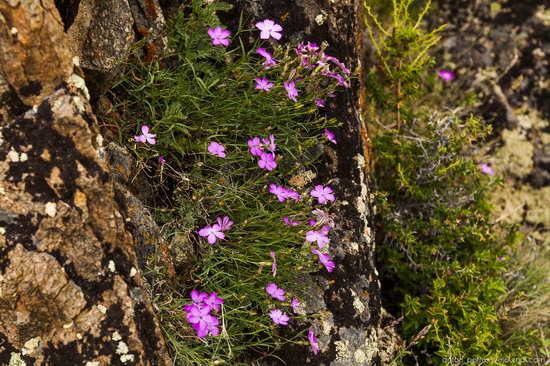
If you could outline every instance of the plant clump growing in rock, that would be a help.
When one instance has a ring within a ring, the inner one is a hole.
[[[116,122],[119,141],[132,149],[154,181],[159,202],[156,217],[168,237],[186,235],[188,240],[177,240],[197,247],[198,257],[189,277],[172,272],[161,249],[149,261],[152,293],[175,363],[180,365],[245,364],[270,355],[283,344],[290,342],[312,348],[312,355],[324,351],[308,321],[307,303],[301,298],[300,276],[318,271],[338,271],[338,265],[330,256],[330,231],[335,225],[328,210],[337,198],[328,184],[315,178],[316,164],[325,145],[336,142],[332,129],[337,128],[338,122],[319,113],[340,88],[348,88],[352,73],[341,61],[325,53],[326,46],[308,42],[284,42],[284,29],[271,19],[253,23],[248,30],[243,20],[235,33],[219,23],[216,12],[228,9],[228,4],[194,1],[171,22],[166,55],[147,63],[136,57],[128,61],[126,74],[113,91],[121,99],[116,108],[123,118]]]

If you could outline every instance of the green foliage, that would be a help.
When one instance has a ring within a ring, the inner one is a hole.
[[[168,238],[175,235],[182,236],[198,251],[198,259],[190,279],[172,274],[163,257],[162,247],[151,261],[150,276],[153,280],[152,291],[162,325],[176,365],[247,365],[269,356],[281,345],[288,342],[306,344],[301,330],[306,329],[304,316],[293,316],[294,331],[281,333],[268,316],[268,311],[275,306],[290,314],[289,301],[275,303],[263,289],[272,280],[286,290],[288,301],[295,295],[300,297],[301,289],[295,277],[319,270],[304,241],[306,225],[290,229],[282,223],[282,215],[304,220],[311,209],[311,202],[305,193],[311,176],[315,176],[314,163],[323,150],[320,137],[325,128],[336,126],[337,121],[318,115],[315,100],[336,92],[336,83],[321,74],[320,68],[306,69],[290,45],[276,45],[272,53],[278,64],[266,70],[262,66],[263,59],[253,52],[260,44],[254,44],[248,52],[238,35],[250,33],[242,24],[229,49],[213,46],[206,30],[220,24],[215,11],[227,9],[227,4],[213,2],[209,4],[195,0],[170,23],[168,52],[158,60],[148,63],[136,56],[126,65],[127,72],[114,91],[121,98],[116,110],[124,117],[118,123],[120,142],[129,146],[146,165],[146,170],[153,179],[162,204],[156,215]],[[222,329],[221,335],[200,340],[185,319],[184,305],[190,303],[189,291],[194,288],[210,292],[214,291],[225,300],[220,318]],[[248,150],[247,140],[254,136],[266,137],[273,133],[277,140],[277,169],[270,173],[260,169]],[[196,231],[227,214],[235,223],[223,242],[211,245],[197,239]],[[267,191],[270,182],[290,187],[289,178],[303,176],[293,187],[301,193],[303,199],[297,203],[280,203]],[[158,136],[156,145],[135,144],[132,138],[144,123]],[[299,102],[289,101],[282,80],[298,80]],[[223,159],[207,153],[207,145],[213,141],[224,143],[228,156]],[[254,77],[268,77],[275,85],[270,92],[254,90]],[[272,277],[270,251],[275,251],[277,258],[277,278]],[[156,162],[161,154],[168,162],[162,167]]]
[[[489,194],[498,181],[482,174],[475,157],[475,144],[490,134],[490,129],[473,116],[463,118],[450,113],[423,112],[435,108],[431,105],[418,105],[414,102],[428,93],[422,82],[426,69],[434,63],[428,51],[440,40],[438,34],[443,27],[430,32],[422,30],[420,25],[430,6],[429,0],[413,19],[409,12],[412,0],[394,0],[391,25],[387,31],[366,2],[366,26],[380,63],[366,76],[366,88],[372,104],[370,119],[379,122],[372,141],[374,176],[378,191],[380,241],[377,246],[386,305],[394,313],[403,315],[401,333],[408,343],[393,362],[402,365],[443,365],[460,364],[476,358],[489,365],[521,364],[521,360],[512,358],[532,355],[520,345],[506,344],[501,325],[502,313],[498,311],[500,303],[509,291],[502,275],[508,268],[506,261],[498,260],[506,248],[513,247],[518,239],[510,229],[492,222]],[[389,115],[388,111],[395,111],[395,116]]]
[[[433,59],[427,52],[438,43],[440,39],[439,33],[444,29],[444,25],[428,33],[421,28],[422,21],[430,8],[431,0],[427,1],[418,12],[411,12],[411,6],[414,0],[392,0],[393,11],[391,16],[392,22],[387,28],[383,25],[381,19],[373,13],[371,1],[364,0],[365,15],[364,22],[371,41],[378,57],[379,65],[368,72],[366,88],[376,106],[380,110],[391,110],[395,111],[396,128],[400,130],[403,114],[408,121],[412,116],[409,101],[414,100],[422,93],[420,86],[422,76],[426,67],[433,65]]]

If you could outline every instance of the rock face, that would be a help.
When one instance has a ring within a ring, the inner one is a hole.
[[[151,59],[164,48],[165,21],[157,0],[61,0],[56,2],[61,13],[69,42],[70,51],[72,55],[79,57],[79,64],[83,68],[88,86],[93,98],[98,97],[109,88],[123,69],[122,63],[129,54],[132,46],[136,40],[144,39],[144,49],[146,59]]]
[[[94,145],[99,143],[97,122],[91,111],[81,79],[72,73],[72,64],[59,16],[52,0],[0,2],[0,28],[18,30],[0,34],[1,65],[0,72],[6,92],[0,95],[3,115],[12,116],[14,112],[23,110],[22,114],[11,121],[1,120],[0,144],[0,365],[161,365],[171,364],[137,264],[132,238],[116,205],[109,174]],[[27,85],[40,85],[27,94]]]
[[[15,2],[5,1],[0,2],[0,62],[2,66],[0,70],[0,123],[4,123],[40,101],[43,97],[52,93],[73,71],[72,57],[67,48],[63,33],[59,31],[61,19],[52,2],[47,2],[51,7],[33,6],[34,0],[24,0]],[[14,59],[23,61],[14,63]]]
[[[310,290],[305,296],[308,311],[321,313],[322,317],[315,323],[315,332],[323,351],[315,357],[301,348],[285,348],[277,355],[290,365],[378,365],[387,363],[388,353],[396,338],[383,330],[380,296],[380,288],[374,263],[374,239],[370,184],[365,170],[369,157],[365,155],[366,133],[359,108],[359,82],[355,82],[347,91],[339,93],[333,101],[327,103],[328,114],[344,123],[336,137],[338,143],[334,149],[327,149],[326,154],[329,158],[319,170],[321,175],[337,189],[337,197],[342,198],[336,205],[335,213],[337,225],[331,247],[339,270],[323,276],[298,279],[307,283]],[[283,41],[296,38],[321,44],[324,40],[329,43],[327,53],[338,58],[353,69],[359,66],[357,45],[361,30],[357,19],[361,13],[361,2],[352,0],[342,1],[323,0],[319,1],[305,0],[278,2],[264,0],[256,1],[239,0],[235,2],[235,9],[223,19],[227,25],[238,19],[241,11],[252,16],[251,23],[266,19],[273,19],[283,27]]]

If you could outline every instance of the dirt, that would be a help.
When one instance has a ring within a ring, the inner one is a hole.
[[[477,102],[471,111],[482,117],[493,126],[494,133],[481,149],[489,153],[486,161],[494,170],[497,177],[502,177],[503,184],[494,194],[496,220],[522,224],[524,230],[540,243],[550,244],[550,117],[550,4],[546,1],[491,1],[483,0],[453,1],[439,1],[430,21],[430,26],[447,23],[437,55],[437,67],[452,70],[458,77],[454,80],[453,95],[476,95]]]

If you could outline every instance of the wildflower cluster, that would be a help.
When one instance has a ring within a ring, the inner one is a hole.
[[[182,282],[183,292],[191,291],[192,303],[181,299],[180,290],[171,292],[168,300],[159,304],[170,309],[159,314],[170,334],[167,338],[183,364],[204,364],[212,360],[234,364],[244,361],[243,352],[260,348],[271,352],[285,342],[301,342],[295,337],[290,340],[279,336],[276,328],[294,323],[300,328],[309,328],[308,338],[313,352],[318,353],[319,345],[311,327],[307,325],[300,297],[302,288],[296,282],[296,273],[307,274],[324,268],[331,273],[336,267],[329,254],[330,232],[334,223],[329,213],[321,208],[336,200],[331,186],[310,184],[315,175],[310,168],[319,156],[318,144],[337,144],[333,129],[338,123],[318,113],[341,87],[349,87],[351,72],[345,65],[325,52],[327,45],[318,46],[312,43],[262,44],[263,39],[281,40],[284,36],[283,27],[268,19],[255,23],[259,38],[249,51],[242,54],[231,32],[220,25],[211,9],[220,9],[221,3],[208,4],[194,0],[191,15],[182,14],[173,25],[174,29],[169,38],[171,54],[170,64],[177,60],[180,64],[172,70],[163,70],[158,64],[142,68],[128,65],[130,76],[123,84],[126,101],[130,95],[136,99],[124,110],[132,119],[125,128],[134,131],[137,123],[143,134],[133,139],[136,154],[144,161],[155,158],[148,168],[158,169],[160,177],[178,186],[174,189],[161,180],[159,186],[169,193],[165,199],[172,204],[159,215],[168,231],[181,233],[181,226],[190,231],[187,235],[200,252],[192,273],[193,281]],[[180,335],[182,308],[186,319],[202,341]],[[304,173],[312,174],[305,184],[296,184],[291,179]],[[223,308],[209,301],[211,295],[216,299],[224,298]],[[196,285],[212,293],[197,292]]]
[[[186,318],[196,332],[198,337],[202,338],[208,335],[215,336],[220,333],[219,326],[220,322],[218,317],[211,315],[212,311],[219,312],[220,308],[224,301],[221,297],[220,299],[215,292],[209,294],[205,292],[199,292],[194,289],[191,293],[192,304],[185,305],[184,309],[186,313]]]

